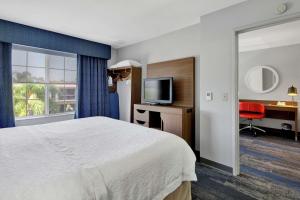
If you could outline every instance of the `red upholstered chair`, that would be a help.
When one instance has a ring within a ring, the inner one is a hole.
[[[250,131],[254,130],[254,134],[256,135],[255,129],[256,130],[260,130],[258,131],[266,132],[266,131],[255,126],[253,126],[253,120],[256,119],[263,119],[265,116],[265,107],[264,105],[260,103],[250,102],[240,102],[239,105],[239,112],[240,118],[243,118],[249,120],[249,122],[248,126],[241,128],[240,131],[247,129],[250,129]]]

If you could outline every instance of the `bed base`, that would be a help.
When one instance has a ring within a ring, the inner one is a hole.
[[[191,194],[191,182],[183,182],[175,191],[171,193],[165,198],[163,199],[166,200],[190,200],[192,199]]]

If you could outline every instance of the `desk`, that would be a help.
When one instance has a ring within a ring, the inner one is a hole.
[[[193,147],[192,144],[194,143],[193,138],[193,123],[192,119],[193,109],[192,107],[168,106],[151,105],[143,104],[134,104],[134,123],[147,127],[156,129],[172,133],[178,136],[183,138],[187,143]]]
[[[265,118],[279,119],[293,121],[295,125],[295,141],[299,140],[298,139],[298,106],[297,102],[287,101],[283,101],[287,104],[285,106],[277,105],[277,102],[279,101],[259,100],[251,100],[241,99],[240,102],[254,102],[261,103],[265,105]]]

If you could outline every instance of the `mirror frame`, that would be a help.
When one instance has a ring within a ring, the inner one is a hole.
[[[261,65],[253,67],[252,68],[248,70],[245,76],[245,80],[244,80],[247,87],[247,88],[253,92],[262,94],[271,92],[272,91],[278,86],[279,82],[279,75],[277,71],[273,68],[269,66]],[[266,90],[262,91],[256,90],[250,87],[248,81],[250,73],[255,70],[259,68],[271,70],[270,71],[274,74],[275,78],[275,82],[272,87]]]

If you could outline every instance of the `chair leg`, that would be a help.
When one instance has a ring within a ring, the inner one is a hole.
[[[240,131],[247,129],[251,130],[250,131],[254,130],[253,132],[255,137],[256,135],[257,137],[257,134],[255,130],[259,130],[260,131],[266,133],[266,131],[262,129],[255,126],[253,126],[253,120],[252,119],[248,119],[249,121],[249,125],[244,127],[239,130]]]
[[[252,128],[260,131],[266,133],[266,131],[260,128],[253,126],[252,127]]]
[[[249,123],[250,129],[250,131],[253,132],[253,135],[255,138],[257,135],[257,134],[255,130],[252,122],[254,121],[250,120],[250,125]],[[255,131],[253,131],[253,130],[254,130]]]
[[[241,131],[247,129],[251,129],[251,126],[247,125],[249,126],[246,126],[238,130]]]

